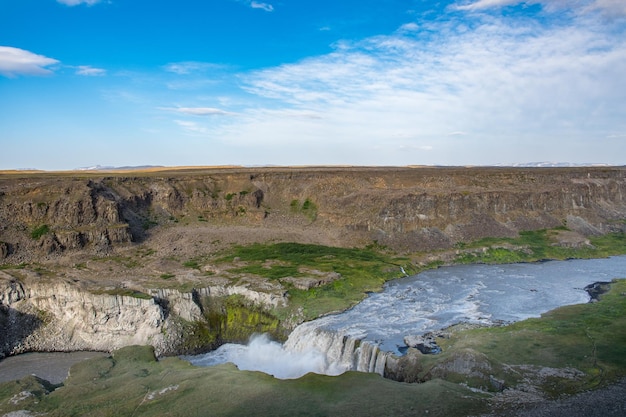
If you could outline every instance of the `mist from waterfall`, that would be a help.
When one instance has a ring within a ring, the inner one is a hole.
[[[283,345],[270,339],[266,334],[254,335],[247,345],[235,344],[225,344],[210,354],[184,357],[196,366],[210,366],[230,362],[236,365],[240,370],[259,371],[266,373],[280,379],[294,379],[310,373],[314,373],[333,376],[352,370],[364,372],[375,372],[383,375],[385,363],[388,353],[380,351],[376,345],[331,332],[316,331],[312,333],[300,332],[293,336]]]
[[[206,366],[232,362],[240,369],[261,371],[282,379],[297,378],[311,372],[335,376],[350,370],[383,374],[388,355],[402,355],[405,348],[404,336],[421,335],[459,323],[473,323],[487,325],[517,321],[536,316],[560,306],[588,302],[590,297],[583,288],[592,283],[625,276],[626,256],[605,259],[558,261],[527,264],[495,265],[469,265],[439,268],[388,283],[382,292],[373,294],[352,309],[304,323],[295,328],[284,345],[271,340],[265,335],[256,335],[247,345],[227,344],[212,352],[201,355],[186,357],[193,365]]]

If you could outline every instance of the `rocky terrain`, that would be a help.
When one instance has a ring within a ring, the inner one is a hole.
[[[181,332],[210,313],[207,299],[234,296],[244,297],[248,307],[270,310],[286,304],[286,284],[305,289],[333,282],[334,278],[312,269],[307,277],[283,279],[282,283],[249,275],[234,277],[215,264],[198,264],[196,260],[235,245],[259,242],[298,242],[350,248],[373,245],[416,258],[425,254],[453,252],[459,244],[487,237],[514,237],[521,231],[567,226],[556,235],[555,245],[582,247],[589,245],[588,237],[626,231],[626,167],[532,168],[340,168],[235,168],[133,172],[45,173],[3,173],[0,177],[0,320],[2,353],[9,354],[32,350],[112,349],[135,343],[151,343],[160,354],[181,351]]]
[[[578,168],[357,168],[243,168],[168,171],[144,173],[5,174],[0,176],[0,253],[3,263],[19,263],[79,252],[106,254],[127,244],[146,244],[157,246],[168,255],[177,251],[192,251],[194,229],[228,228],[221,233],[216,232],[217,241],[242,243],[270,239],[314,242],[349,247],[376,242],[402,252],[425,251],[452,247],[455,243],[485,237],[514,236],[520,231],[567,225],[570,230],[585,236],[626,229],[622,220],[626,213],[626,168],[582,167]]]

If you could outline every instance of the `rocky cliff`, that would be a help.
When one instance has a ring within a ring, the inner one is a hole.
[[[224,324],[232,326],[238,323],[225,323],[225,311],[209,307],[208,300],[224,299],[232,295],[238,295],[247,299],[247,304],[236,306],[241,309],[248,305],[268,309],[285,303],[286,299],[236,286],[216,286],[197,289],[187,292],[171,289],[153,289],[149,294],[136,291],[127,291],[123,294],[91,290],[78,282],[62,280],[48,281],[29,271],[17,271],[7,270],[11,273],[0,271],[0,357],[30,351],[67,351],[84,350],[109,351],[131,345],[153,345],[158,355],[191,352],[197,349],[207,349],[224,341]],[[189,337],[188,331],[202,331],[206,333],[202,340]],[[219,319],[210,323],[210,317]]]
[[[0,259],[14,263],[75,251],[106,253],[117,246],[158,238],[162,228],[196,224],[241,227],[232,231],[243,236],[258,229],[292,231],[294,240],[304,233],[315,236],[319,243],[354,246],[376,242],[400,251],[411,252],[451,247],[457,242],[492,236],[514,236],[521,230],[530,230],[564,225],[584,235],[600,234],[626,229],[623,220],[626,216],[626,168],[507,169],[503,168],[385,168],[233,169],[153,173],[131,177],[127,175],[75,177],[62,175],[0,176]]]

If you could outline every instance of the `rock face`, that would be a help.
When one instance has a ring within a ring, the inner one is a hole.
[[[429,333],[424,335],[419,335],[405,336],[404,339],[405,344],[410,348],[414,348],[418,350],[423,354],[437,354],[441,352],[441,348],[436,342],[436,335],[432,333]]]
[[[0,271],[0,357],[30,351],[65,351],[86,350],[109,351],[134,344],[154,346],[158,355],[183,352],[186,341],[185,329],[198,323],[209,327],[204,314],[202,299],[206,297],[222,297],[237,293],[248,298],[250,302],[264,307],[277,306],[285,300],[239,287],[216,287],[183,292],[176,290],[152,290],[153,296],[132,291],[127,295],[91,292],[72,282],[37,282],[31,279],[17,280],[12,276]]]
[[[349,247],[376,242],[400,251],[416,251],[449,248],[457,242],[487,237],[515,236],[519,231],[554,227],[567,224],[568,228],[585,236],[625,230],[626,204],[626,167],[609,168],[557,168],[553,169],[487,168],[319,168],[300,169],[278,168],[208,170],[195,172],[164,172],[159,175],[97,177],[93,174],[87,178],[43,174],[32,177],[9,175],[0,176],[0,258],[12,263],[78,250],[105,253],[113,247],[153,238],[160,232],[156,225],[175,227],[178,223],[201,222],[250,228],[292,230],[306,228],[308,233],[321,236],[319,240]]]

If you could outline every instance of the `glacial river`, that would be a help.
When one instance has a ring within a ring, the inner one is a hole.
[[[382,373],[386,354],[401,355],[406,348],[404,337],[439,330],[461,322],[488,325],[512,322],[534,317],[560,306],[589,302],[590,298],[584,287],[595,282],[610,281],[615,278],[626,278],[626,255],[603,259],[556,261],[499,265],[467,265],[443,267],[387,283],[382,292],[372,294],[350,310],[305,323],[297,327],[284,345],[271,341],[265,336],[256,337],[247,345],[227,344],[212,352],[185,358],[192,363],[201,366],[208,366],[231,361],[241,369],[262,371],[280,378],[296,378],[308,372],[336,375],[349,370],[357,370]]]

